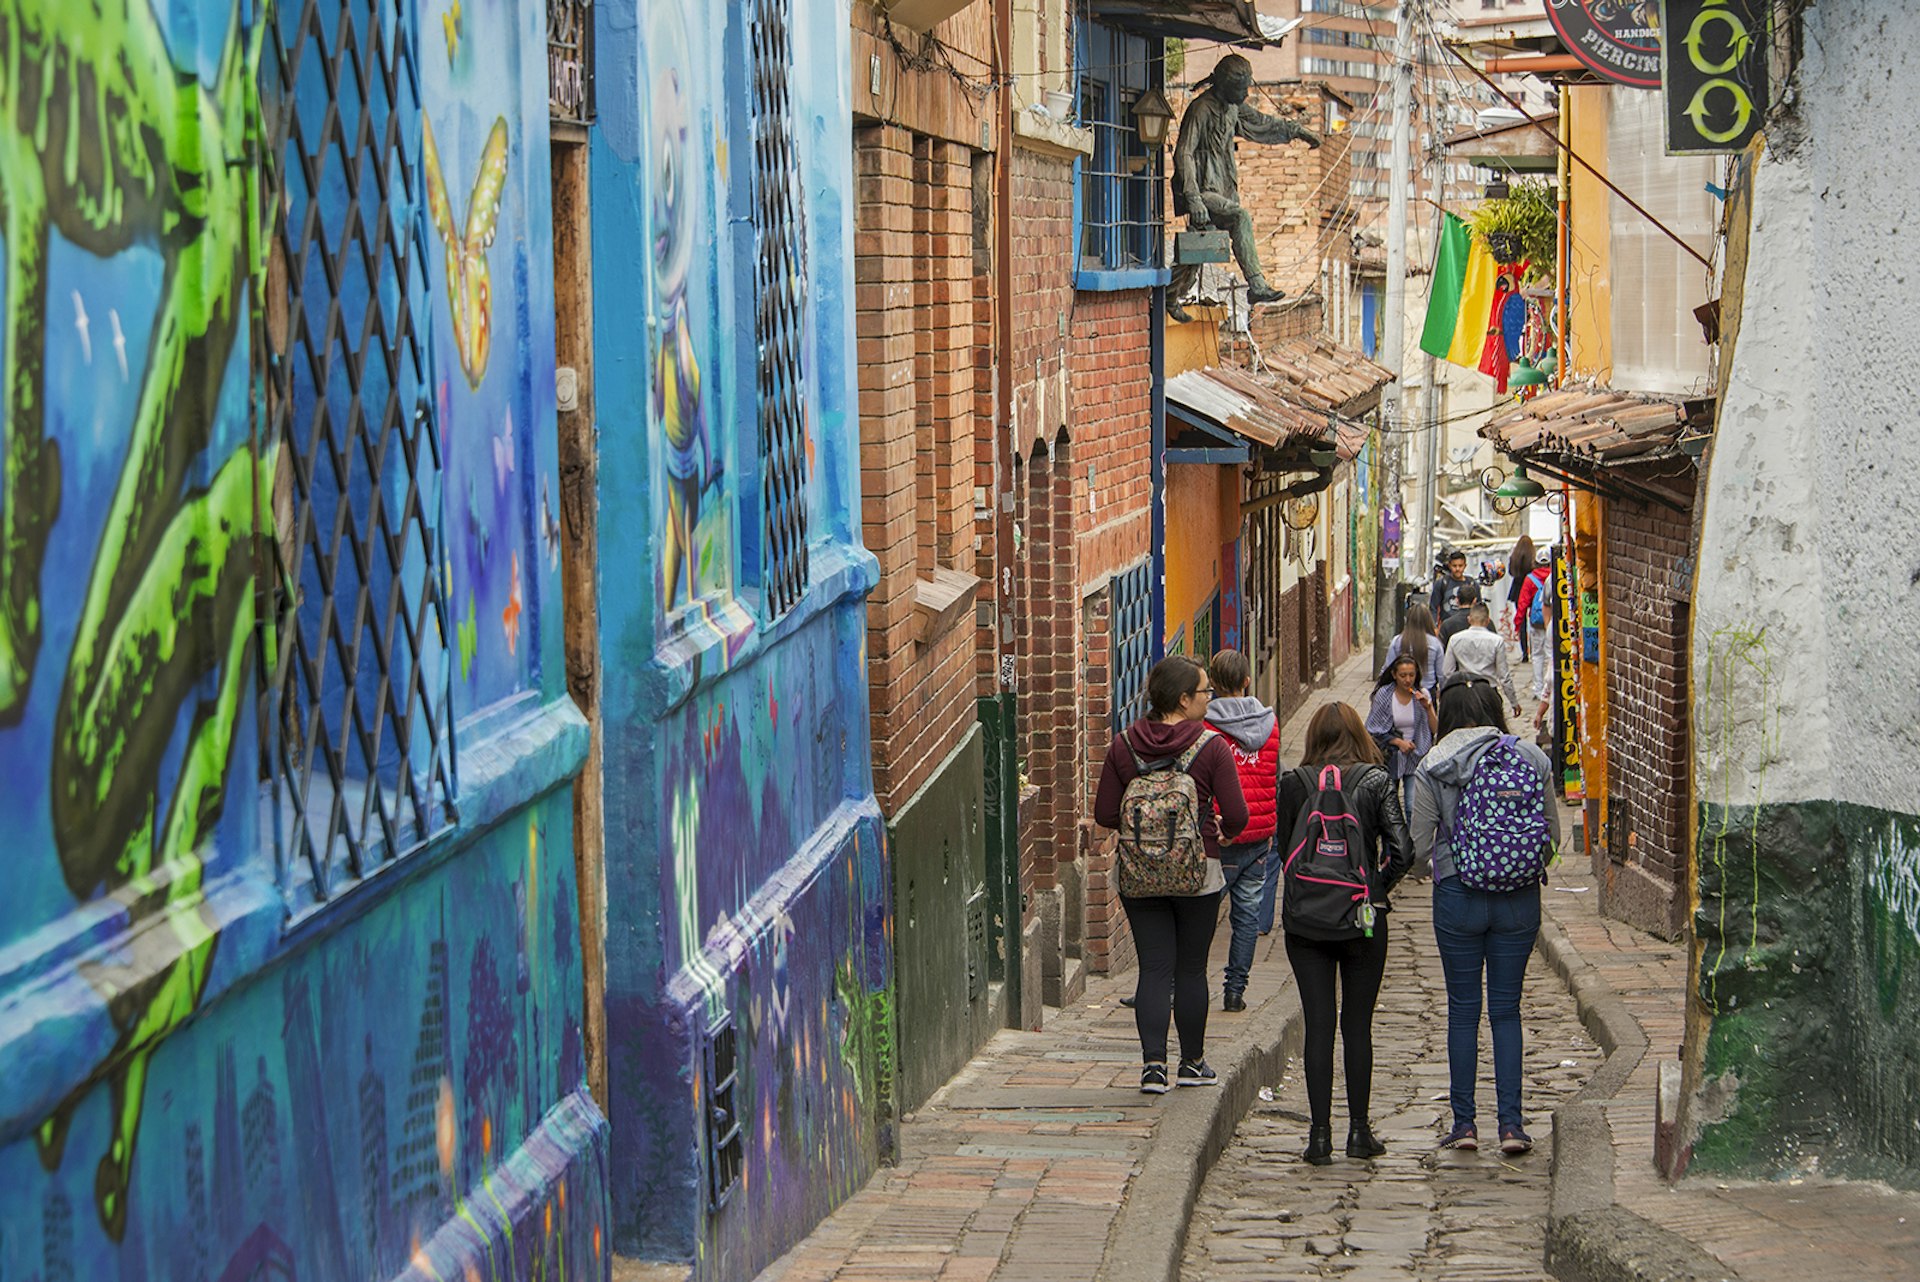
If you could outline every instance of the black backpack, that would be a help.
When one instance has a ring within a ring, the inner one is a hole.
[[[1339,767],[1329,765],[1321,770],[1316,786],[1309,771],[1301,770],[1310,785],[1310,795],[1297,816],[1282,871],[1282,924],[1287,932],[1320,940],[1337,940],[1372,935],[1375,910],[1371,902],[1366,838],[1344,795]]]

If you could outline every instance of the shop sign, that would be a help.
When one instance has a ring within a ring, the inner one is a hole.
[[[1569,52],[1603,79],[1634,87],[1652,89],[1661,88],[1661,47],[1657,0],[1547,0],[1547,16]]]
[[[1572,581],[1574,567],[1562,548],[1556,548],[1551,573],[1555,686],[1550,696],[1553,703],[1553,764],[1568,800],[1577,800],[1584,796],[1580,746],[1579,650],[1576,639],[1578,609]]]
[[[1661,0],[1661,29],[1672,34],[1662,63],[1666,150],[1669,155],[1722,153],[1741,150],[1763,123],[1769,96],[1765,0]]]

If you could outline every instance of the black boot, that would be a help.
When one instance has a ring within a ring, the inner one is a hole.
[[[1308,1143],[1302,1155],[1306,1162],[1318,1166],[1331,1164],[1332,1156],[1331,1127],[1327,1125],[1310,1125]]]
[[[1368,1123],[1363,1121],[1351,1122],[1346,1145],[1346,1153],[1350,1158],[1365,1159],[1376,1157],[1385,1153],[1386,1148],[1372,1132]]]

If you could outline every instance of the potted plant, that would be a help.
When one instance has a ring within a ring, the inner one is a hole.
[[[1496,262],[1505,265],[1524,260],[1528,263],[1526,278],[1529,282],[1550,278],[1555,266],[1557,242],[1557,205],[1552,190],[1544,179],[1525,179],[1512,184],[1507,198],[1485,200],[1470,220],[1473,233],[1482,239]]]

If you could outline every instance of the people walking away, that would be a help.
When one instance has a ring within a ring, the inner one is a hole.
[[[1389,641],[1387,660],[1388,667],[1403,654],[1412,656],[1419,666],[1420,676],[1418,684],[1430,694],[1437,690],[1443,646],[1434,630],[1433,614],[1424,603],[1415,602],[1408,604],[1403,630]]]
[[[1205,670],[1185,656],[1170,656],[1151,668],[1148,678],[1149,713],[1115,737],[1107,752],[1095,798],[1094,817],[1100,825],[1118,831],[1117,880],[1139,959],[1134,1014],[1143,1057],[1142,1092],[1166,1093],[1170,1080],[1180,1085],[1216,1085],[1219,1079],[1203,1058],[1209,998],[1207,962],[1225,882],[1219,861],[1221,837],[1237,838],[1248,824],[1248,814],[1229,744],[1203,721],[1214,688]],[[1182,1052],[1175,1075],[1168,1077],[1167,1046],[1170,1004]]]
[[[1535,564],[1535,545],[1530,535],[1522,535],[1510,553],[1507,562],[1506,595],[1507,615],[1511,621],[1513,631],[1521,647],[1521,658],[1525,661],[1529,654],[1529,637],[1525,615],[1519,604],[1519,594],[1531,574]]]
[[[1477,583],[1469,582],[1461,585],[1454,597],[1455,604],[1439,622],[1438,635],[1444,648],[1454,636],[1468,627],[1470,611],[1474,605],[1480,602],[1480,589]]]
[[[1349,1127],[1345,1153],[1352,1158],[1372,1158],[1386,1151],[1369,1127],[1373,1013],[1386,963],[1388,895],[1409,869],[1413,853],[1399,794],[1356,711],[1342,702],[1321,707],[1309,723],[1301,766],[1282,778],[1280,812],[1295,817],[1282,854],[1285,880],[1282,916],[1286,947],[1303,1009],[1305,1072],[1310,1109],[1309,1136],[1303,1159],[1318,1166],[1330,1163],[1333,1042],[1337,1023],[1343,1044]]]
[[[1524,628],[1528,637],[1527,649],[1533,678],[1533,693],[1536,704],[1543,707],[1548,697],[1553,659],[1553,649],[1549,633],[1551,618],[1551,584],[1552,548],[1540,548],[1535,555],[1536,564],[1521,588],[1516,603],[1517,626]]]
[[[1390,777],[1400,787],[1403,811],[1410,811],[1412,779],[1418,765],[1432,743],[1437,726],[1434,699],[1418,687],[1412,659],[1404,655],[1390,663],[1377,680],[1365,727],[1380,751]]]
[[[1443,619],[1453,607],[1458,593],[1463,586],[1469,582],[1466,576],[1467,558],[1465,552],[1455,549],[1447,554],[1444,575],[1437,576],[1429,595],[1428,608],[1434,619]]]
[[[1251,664],[1242,652],[1226,649],[1213,655],[1207,671],[1214,691],[1207,710],[1206,725],[1226,738],[1250,819],[1232,842],[1220,845],[1220,864],[1226,887],[1231,938],[1222,992],[1222,1011],[1238,1013],[1247,1009],[1244,998],[1259,933],[1259,918],[1276,830],[1276,803],[1279,769],[1279,725],[1275,712],[1250,694]]]
[[[1455,1149],[1477,1149],[1476,1074],[1483,991],[1492,1037],[1500,1150],[1512,1156],[1531,1149],[1522,1107],[1523,1034],[1519,1009],[1526,968],[1541,921],[1540,886],[1560,839],[1558,812],[1549,800],[1551,766],[1538,746],[1509,734],[1499,694],[1484,678],[1463,674],[1443,683],[1440,699],[1440,737],[1418,772],[1412,821],[1414,849],[1428,853],[1433,867],[1433,927],[1447,994],[1447,1037],[1452,1125],[1440,1144]]]
[[[1455,635],[1447,646],[1441,667],[1442,682],[1460,672],[1479,676],[1495,683],[1504,694],[1514,714],[1521,712],[1520,703],[1512,680],[1506,640],[1494,631],[1489,607],[1482,601],[1472,606],[1469,612],[1469,627]]]

